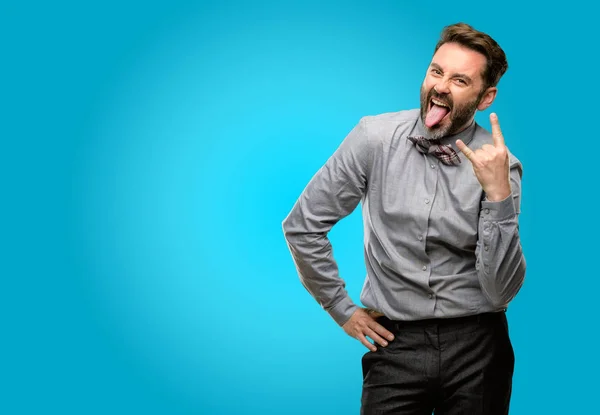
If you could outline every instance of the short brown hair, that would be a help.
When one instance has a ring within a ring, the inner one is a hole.
[[[501,78],[508,68],[508,65],[505,53],[495,40],[485,33],[476,30],[470,25],[463,23],[458,23],[444,27],[439,40],[435,48],[434,53],[445,43],[456,43],[482,54],[486,57],[487,63],[486,67],[482,76],[484,83],[483,90],[492,86],[496,86]]]

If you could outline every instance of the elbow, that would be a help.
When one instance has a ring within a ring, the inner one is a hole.
[[[512,291],[505,291],[507,292],[486,293],[486,296],[490,304],[495,308],[501,308],[505,307],[513,300],[517,293]]]
[[[289,215],[282,222],[282,229],[284,237],[288,245],[292,247],[297,245],[301,236],[302,232],[299,231],[298,227]]]
[[[282,229],[284,236],[287,240],[294,234],[292,221],[291,220],[290,216],[288,216],[281,222]]]
[[[507,306],[514,296],[507,290],[503,290],[499,287],[495,287],[491,289],[484,290],[485,296],[490,304],[495,308],[501,308]]]
[[[291,227],[290,227],[288,218],[287,218],[282,221],[282,229],[285,240],[289,243],[291,243],[292,238]]]
[[[494,308],[501,308],[505,307],[513,300],[516,295],[516,293],[511,293],[509,294],[493,296],[489,296],[488,295],[490,302]]]
[[[497,308],[505,307],[514,299],[521,289],[525,279],[525,275],[526,265],[524,259],[522,259],[510,277],[501,283],[497,281],[491,290],[486,290],[486,295],[493,306]]]

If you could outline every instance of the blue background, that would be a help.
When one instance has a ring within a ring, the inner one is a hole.
[[[507,52],[510,67],[491,110],[477,114],[477,121],[489,129],[489,111],[497,111],[508,147],[524,164],[521,234],[528,265],[526,284],[508,311],[516,360],[511,414],[589,413],[596,390],[593,383],[599,369],[595,337],[599,286],[596,259],[597,115],[594,110],[597,75],[594,13],[571,2],[556,7],[522,2],[453,3],[449,2],[184,2],[174,0],[158,2],[75,2],[3,4],[0,13],[3,60],[1,128],[2,228],[0,311],[2,326],[0,412],[8,414],[358,414],[361,388],[360,358],[366,349],[343,332],[301,286],[281,231],[281,223],[305,185],[362,116],[417,107],[420,85],[442,27],[462,20],[492,35]],[[343,278],[356,302],[364,279],[360,209],[338,224],[330,234]]]

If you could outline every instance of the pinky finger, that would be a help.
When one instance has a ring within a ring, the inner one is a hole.
[[[370,350],[374,352],[377,350],[376,346],[370,342],[368,340],[364,335],[362,333],[357,336],[358,340],[366,347]]]

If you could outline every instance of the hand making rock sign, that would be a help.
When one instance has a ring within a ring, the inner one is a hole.
[[[486,194],[489,201],[501,201],[511,195],[511,191],[509,173],[509,157],[507,148],[500,127],[497,115],[493,112],[490,116],[490,120],[492,127],[493,145],[485,144],[479,149],[473,151],[460,139],[456,141],[457,148],[467,157],[471,163],[475,174],[483,189]]]

